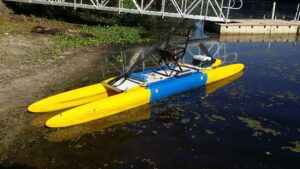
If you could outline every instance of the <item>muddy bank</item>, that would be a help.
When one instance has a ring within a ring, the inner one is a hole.
[[[1,136],[0,144],[2,148],[18,147],[13,144],[19,144],[21,140],[15,140],[19,134],[21,134],[27,129],[32,127],[29,123],[34,115],[25,111],[28,105],[33,102],[49,95],[61,92],[71,88],[78,87],[85,84],[87,80],[86,74],[88,74],[92,71],[99,70],[99,77],[95,81],[102,79],[101,70],[103,58],[113,55],[116,52],[111,52],[110,47],[96,47],[94,48],[84,49],[75,53],[70,54],[59,60],[53,61],[53,60],[43,65],[37,65],[33,66],[29,65],[21,65],[19,69],[15,69],[9,66],[5,68],[1,67],[1,75],[10,75],[10,78],[2,79],[3,83],[1,84],[0,95],[0,120],[1,128],[0,132]],[[25,139],[29,139],[31,135],[27,135]],[[22,75],[18,73],[22,71]]]
[[[0,2],[0,16],[5,15],[6,15],[10,12],[9,11],[5,4],[1,1]]]
[[[144,43],[148,39],[141,36],[143,30],[138,27],[130,27],[114,26],[110,27],[102,26],[93,26],[77,24],[31,16],[18,15],[10,13],[0,16],[0,155],[0,169],[3,163],[7,166],[15,159],[15,155],[23,148],[44,137],[45,133],[52,130],[44,127],[45,119],[52,117],[47,115],[40,118],[35,114],[27,112],[27,106],[32,103],[45,97],[65,91],[98,82],[113,75],[109,69],[115,66],[110,59],[110,57],[117,57],[116,62],[119,62],[120,52],[119,46],[140,43]],[[118,67],[113,70],[120,74],[122,70]]]
[[[0,2],[0,11],[4,10],[6,8],[5,4],[1,1]]]
[[[0,116],[0,153],[1,155],[0,162],[5,159],[7,150],[14,151],[21,147],[23,142],[27,142],[34,138],[30,136],[35,132],[40,132],[39,130],[31,131],[32,127],[29,122],[35,115],[27,112],[26,108],[31,103],[46,96],[57,93],[89,83],[100,81],[103,77],[102,72],[104,64],[104,58],[112,56],[119,52],[119,49],[110,45],[105,45],[94,47],[83,47],[73,50],[51,53],[53,48],[58,48],[57,44],[49,36],[30,33],[30,29],[16,28],[15,26],[26,21],[28,17],[17,16],[20,20],[15,19],[11,21],[14,25],[0,25]],[[91,80],[87,75],[91,73],[100,74]],[[26,132],[26,136],[18,137]],[[12,26],[12,32],[9,26]],[[0,22],[4,22],[2,19]]]

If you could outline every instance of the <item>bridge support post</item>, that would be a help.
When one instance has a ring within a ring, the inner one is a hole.
[[[273,2],[272,16],[272,20],[274,20],[275,16],[276,2]]]
[[[227,10],[226,18],[224,19],[226,19],[226,23],[228,23],[229,13],[231,6],[231,0],[229,0]]]
[[[295,21],[299,21],[300,15],[300,2],[297,7],[296,14],[294,19]]]

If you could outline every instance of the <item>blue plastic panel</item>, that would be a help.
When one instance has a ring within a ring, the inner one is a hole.
[[[207,80],[207,76],[206,74],[198,73],[198,72],[192,74],[188,76],[180,77],[179,78],[175,77],[158,82],[153,83],[146,87],[151,90],[151,97],[150,102],[154,102],[155,101],[169,96],[196,88],[200,87],[205,85]]]
[[[139,73],[131,73],[129,77],[136,80],[143,82],[147,82],[148,79],[147,76],[144,75]]]

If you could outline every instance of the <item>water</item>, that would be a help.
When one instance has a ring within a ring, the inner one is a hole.
[[[220,56],[228,64],[237,62],[245,64],[244,72],[215,84],[200,88],[181,94],[113,116],[92,122],[63,129],[53,129],[43,128],[43,122],[54,114],[35,115],[26,129],[18,138],[17,144],[12,145],[7,153],[1,155],[0,166],[8,168],[111,168],[115,169],[122,168],[228,168],[269,168],[288,169],[299,168],[300,134],[300,46],[296,43],[222,43],[217,39],[204,42],[206,46],[211,48],[212,54],[219,49]],[[89,74],[94,82],[120,73],[114,67],[121,69],[125,68],[119,61],[111,63],[100,72],[95,70]],[[191,44],[185,62],[191,62],[191,54],[199,52],[197,46]],[[122,52],[130,56],[137,48]],[[124,55],[114,56],[115,60],[120,60]]]
[[[300,1],[277,1],[247,1],[243,0],[243,7],[239,10],[231,10],[230,13],[230,18],[234,19],[238,19],[243,18],[247,19],[251,18],[260,19],[266,18],[267,19],[271,19],[272,15],[273,6],[273,2],[276,2],[275,13],[275,17],[278,19],[282,19],[293,20],[295,16],[295,14],[297,10],[297,6],[299,2]],[[237,0],[236,6],[240,5],[239,4]]]

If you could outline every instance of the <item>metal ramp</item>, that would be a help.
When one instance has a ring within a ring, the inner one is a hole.
[[[107,11],[111,11],[121,13],[127,13],[147,15],[166,17],[181,18],[195,19],[200,20],[205,20],[219,22],[230,22],[229,17],[228,19],[230,10],[235,9],[240,9],[243,5],[243,0],[3,0],[6,1],[37,4],[59,6],[66,7],[90,9]]]

